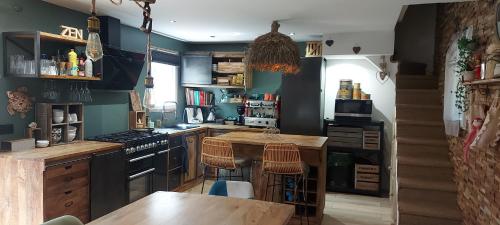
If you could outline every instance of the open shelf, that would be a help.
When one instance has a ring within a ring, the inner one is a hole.
[[[68,80],[74,80],[91,81],[98,81],[102,79],[99,77],[83,77],[77,76],[59,75],[45,75],[41,74],[43,75],[38,76],[43,79],[51,79]]]
[[[493,79],[477,80],[466,82],[464,82],[464,85],[500,85],[500,78],[495,78]]]
[[[229,89],[245,89],[245,86],[238,86],[220,85],[214,85],[196,84],[183,84],[184,87],[188,87],[203,88],[212,88]]]

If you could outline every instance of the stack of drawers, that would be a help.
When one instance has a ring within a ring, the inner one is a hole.
[[[380,181],[380,169],[378,165],[356,164],[355,165],[355,189],[359,190],[370,191],[379,191]]]
[[[380,150],[380,132],[378,131],[369,131],[365,130],[364,132],[363,130],[363,149],[368,150]]]
[[[44,219],[45,221],[68,214],[75,216],[85,223],[89,222],[89,168],[89,159],[81,159],[46,167],[44,175]]]
[[[333,126],[329,127],[328,126],[327,135],[329,138],[328,142],[328,146],[334,147],[355,148],[359,149],[363,147],[363,128],[351,127],[336,127]]]

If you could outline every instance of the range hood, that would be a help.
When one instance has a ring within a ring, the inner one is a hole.
[[[145,62],[145,54],[128,51],[121,49],[121,27],[120,20],[107,16],[99,17],[101,24],[101,38],[103,46],[103,79],[100,81],[94,81],[90,82],[90,88],[93,89],[118,90],[133,90],[136,86]]]

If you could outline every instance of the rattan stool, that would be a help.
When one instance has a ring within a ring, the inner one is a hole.
[[[307,182],[308,168],[301,159],[298,146],[294,144],[284,143],[277,143],[275,144],[266,144],[264,148],[262,170],[263,174],[267,174],[267,184],[265,185],[264,196],[264,201],[268,201],[267,196],[269,187],[272,187],[271,197],[271,201],[274,201],[274,196],[275,186],[282,186],[283,188],[281,203],[286,203],[293,204],[303,202],[304,213],[300,213],[300,221],[302,225],[302,217],[304,214],[309,225],[307,193]],[[293,186],[293,196],[285,196],[285,186]],[[300,201],[297,190],[300,183],[302,183],[302,191],[303,201]],[[281,183],[276,184],[276,176],[281,176]],[[273,178],[272,184],[270,184],[269,179],[272,174]],[[284,200],[289,197],[293,199],[285,201]],[[294,183],[289,182],[292,178]],[[285,175],[287,178],[287,183],[285,180]]]
[[[203,139],[201,158],[201,163],[204,167],[203,172],[203,180],[201,193],[203,193],[205,181],[208,176],[206,171],[210,168],[216,169],[216,175],[214,178],[217,180],[222,177],[226,178],[228,177],[230,181],[234,177],[240,177],[243,181],[243,167],[250,167],[252,163],[251,159],[236,158],[234,157],[232,145],[231,143],[227,141],[208,137]],[[227,170],[229,171],[229,176],[220,176],[220,169]],[[239,169],[241,174],[240,176],[232,176],[232,172]]]

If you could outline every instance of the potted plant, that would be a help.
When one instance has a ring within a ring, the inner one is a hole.
[[[475,40],[467,38],[468,37],[463,36],[457,42],[459,54],[457,61],[457,71],[456,71],[462,79],[462,81],[472,81],[474,78],[474,71],[473,52],[475,48],[476,43]]]
[[[474,80],[474,71],[473,52],[476,46],[476,43],[474,39],[470,39],[464,36],[458,40],[457,46],[458,44],[459,55],[456,64],[457,68],[456,72],[459,77],[459,79],[457,83],[457,87],[455,93],[456,100],[454,105],[462,112],[466,112],[469,107],[468,98],[469,90],[468,86],[464,85],[463,81],[470,81]]]

